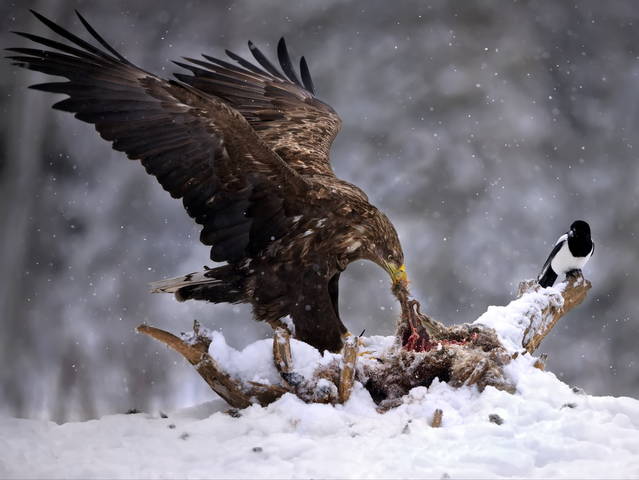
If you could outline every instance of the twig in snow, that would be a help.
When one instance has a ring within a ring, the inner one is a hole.
[[[434,413],[433,418],[431,423],[431,427],[436,428],[440,428],[442,425],[443,414],[443,410],[439,409],[436,409]]]

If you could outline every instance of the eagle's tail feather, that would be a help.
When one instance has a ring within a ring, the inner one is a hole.
[[[150,283],[152,293],[173,293],[178,301],[185,301],[190,299],[203,300],[215,303],[240,303],[244,301],[244,292],[242,278],[228,265],[200,272],[196,272],[181,276]]]
[[[208,282],[214,282],[216,279],[207,278],[203,277],[205,272],[195,272],[185,275],[161,280],[150,283],[151,293],[175,293],[179,288],[193,283]]]

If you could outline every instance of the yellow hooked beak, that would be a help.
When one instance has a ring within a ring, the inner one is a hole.
[[[408,284],[408,279],[405,265],[398,266],[390,262],[386,262],[387,270],[392,279],[393,285],[403,284],[406,285]]]

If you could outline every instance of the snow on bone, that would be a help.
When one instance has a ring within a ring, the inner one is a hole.
[[[564,304],[561,292],[567,284],[563,283],[554,287],[550,287],[543,290],[529,291],[525,293],[519,298],[512,301],[506,306],[489,306],[486,312],[473,322],[474,325],[483,325],[494,329],[503,345],[512,352],[521,351],[526,340],[526,332],[531,332],[540,328],[545,320],[544,310],[550,307],[560,307]]]

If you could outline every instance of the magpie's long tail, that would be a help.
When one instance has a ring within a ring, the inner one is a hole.
[[[241,303],[245,301],[243,276],[230,265],[226,265],[201,272],[196,272],[181,276],[150,283],[152,293],[173,293],[178,301],[185,301],[190,299],[203,300],[215,303]]]
[[[543,275],[539,277],[538,282],[543,288],[548,287],[554,285],[558,275],[552,268],[550,264]]]

